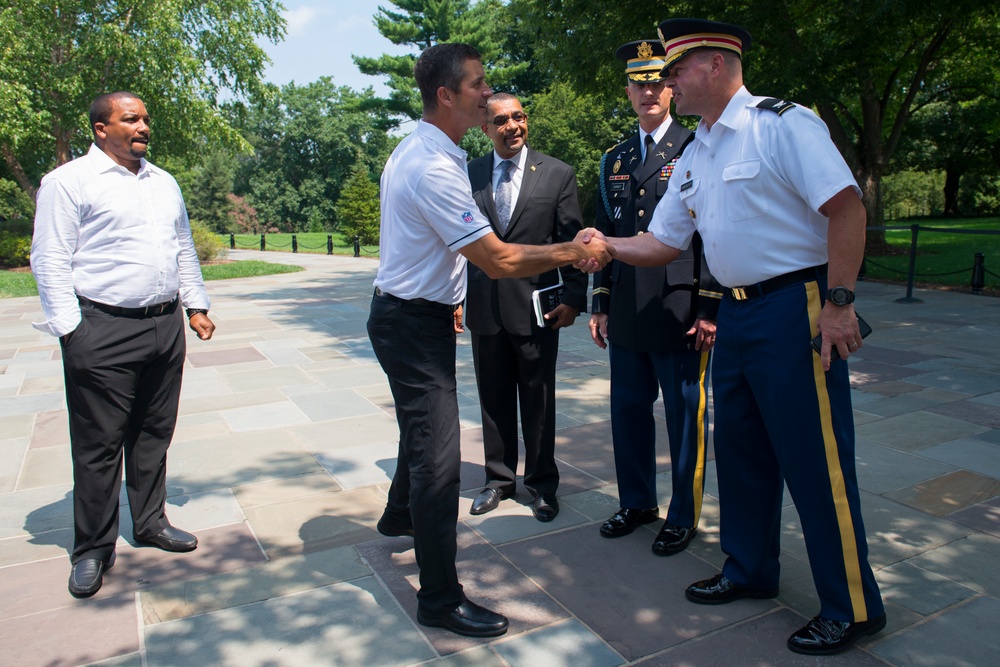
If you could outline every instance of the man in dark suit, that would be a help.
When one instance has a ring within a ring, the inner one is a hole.
[[[525,448],[524,487],[533,495],[532,514],[540,521],[552,521],[560,510],[555,494],[560,479],[554,455],[555,415],[555,372],[560,328],[572,325],[580,311],[586,311],[587,275],[572,267],[561,269],[565,292],[562,302],[546,315],[546,327],[538,326],[532,303],[532,291],[559,284],[560,273],[557,269],[533,277],[490,279],[481,268],[469,263],[466,320],[472,334],[472,347],[481,405],[486,466],[486,488],[473,502],[471,514],[483,514],[496,508],[501,500],[514,494],[518,459],[517,421],[519,404]],[[492,139],[495,151],[469,163],[469,174],[474,200],[504,242],[539,245],[572,240],[582,227],[575,173],[569,165],[533,150],[527,143],[528,119],[515,95],[500,93],[489,98],[484,132]]]
[[[656,484],[655,424],[652,407],[662,389],[671,457],[672,494],[667,517],[651,548],[656,555],[667,556],[684,550],[697,529],[702,503],[708,432],[707,373],[721,291],[704,261],[698,238],[673,265],[639,269],[615,260],[596,275],[590,328],[593,341],[604,350],[610,344],[612,436],[621,509],[600,527],[603,537],[621,537],[659,518]],[[626,62],[627,95],[639,119],[639,132],[609,150],[602,158],[595,227],[609,237],[628,237],[644,234],[657,202],[664,194],[675,163],[693,134],[670,118],[671,91],[659,76],[665,50],[657,39],[627,43],[616,51],[616,57]]]

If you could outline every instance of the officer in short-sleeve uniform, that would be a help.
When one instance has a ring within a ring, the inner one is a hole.
[[[740,27],[692,19],[673,19],[659,25],[666,52],[665,77],[687,108],[677,110],[703,115],[694,140],[688,145],[649,228],[658,241],[672,248],[685,248],[696,230],[702,235],[707,260],[726,289],[719,313],[713,372],[716,465],[719,479],[722,549],[728,556],[720,576],[690,585],[686,593],[691,602],[716,605],[744,598],[769,598],[778,595],[783,485],[787,485],[799,514],[821,613],[787,640],[790,649],[805,654],[836,653],[885,626],[884,608],[867,555],[855,463],[855,439],[847,360],[833,360],[828,371],[810,345],[822,320],[832,333],[855,337],[841,343],[852,353],[859,344],[857,335],[832,323],[851,322],[853,293],[839,283],[828,292],[828,278],[853,284],[861,254],[854,251],[863,238],[864,214],[856,181],[831,140],[826,125],[809,109],[771,98],[753,97],[742,84],[742,67],[730,52],[742,55],[751,37]],[[727,95],[728,104],[710,102],[713,85]],[[686,61],[690,54],[706,47],[713,50]],[[684,99],[685,90],[706,97]]]
[[[615,260],[595,276],[591,329],[595,342],[603,347],[605,336],[610,347],[612,435],[621,509],[600,528],[604,537],[619,537],[631,533],[638,525],[655,521],[659,515],[656,482],[655,424],[653,406],[662,390],[671,458],[672,494],[666,520],[652,547],[656,555],[669,555],[684,550],[697,528],[702,504],[708,433],[707,387],[711,340],[696,345],[696,329],[713,332],[721,292],[695,243],[678,260],[667,266],[636,268]],[[629,237],[645,233],[656,204],[665,193],[677,160],[693,134],[669,116],[670,92],[658,74],[663,64],[663,46],[656,40],[641,40],[622,45],[615,56],[626,63],[627,93],[639,118],[639,132],[607,151],[601,162],[596,227],[608,236]]]

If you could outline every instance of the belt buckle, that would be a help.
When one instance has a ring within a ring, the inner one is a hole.
[[[742,287],[735,288],[731,288],[731,292],[734,299],[738,301],[743,301],[747,300],[747,295],[745,289]]]

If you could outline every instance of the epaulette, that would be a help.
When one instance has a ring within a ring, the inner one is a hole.
[[[605,152],[605,153],[609,153],[613,151],[619,144],[615,144],[607,149]]]
[[[763,109],[772,111],[778,114],[779,116],[788,110],[796,106],[794,103],[776,98],[764,98],[755,104],[751,101],[752,105],[759,109]]]

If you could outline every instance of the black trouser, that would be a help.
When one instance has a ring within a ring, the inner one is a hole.
[[[367,331],[375,353],[388,378],[400,431],[400,441],[397,465],[388,496],[387,514],[403,522],[409,515],[414,527],[416,558],[420,568],[418,605],[426,612],[451,611],[465,600],[456,572],[457,525],[461,456],[455,366],[456,344],[451,307],[440,304],[418,304],[376,294],[371,305]]]
[[[559,484],[559,474],[555,458],[555,382],[559,337],[558,329],[545,328],[530,336],[515,336],[502,329],[497,335],[472,335],[472,347],[482,414],[487,487],[496,489],[506,496],[515,492],[518,457],[518,439],[517,426],[519,405],[525,449],[524,485],[533,497],[543,494],[555,494]]]
[[[110,559],[118,536],[119,495],[124,457],[126,484],[135,535],[143,537],[153,536],[168,525],[164,512],[166,455],[176,423],[185,349],[183,322],[176,302],[161,314],[147,317],[116,316],[87,305],[81,305],[82,320],[77,329],[61,338],[74,476],[74,513],[75,535],[72,563],[87,558]]]

